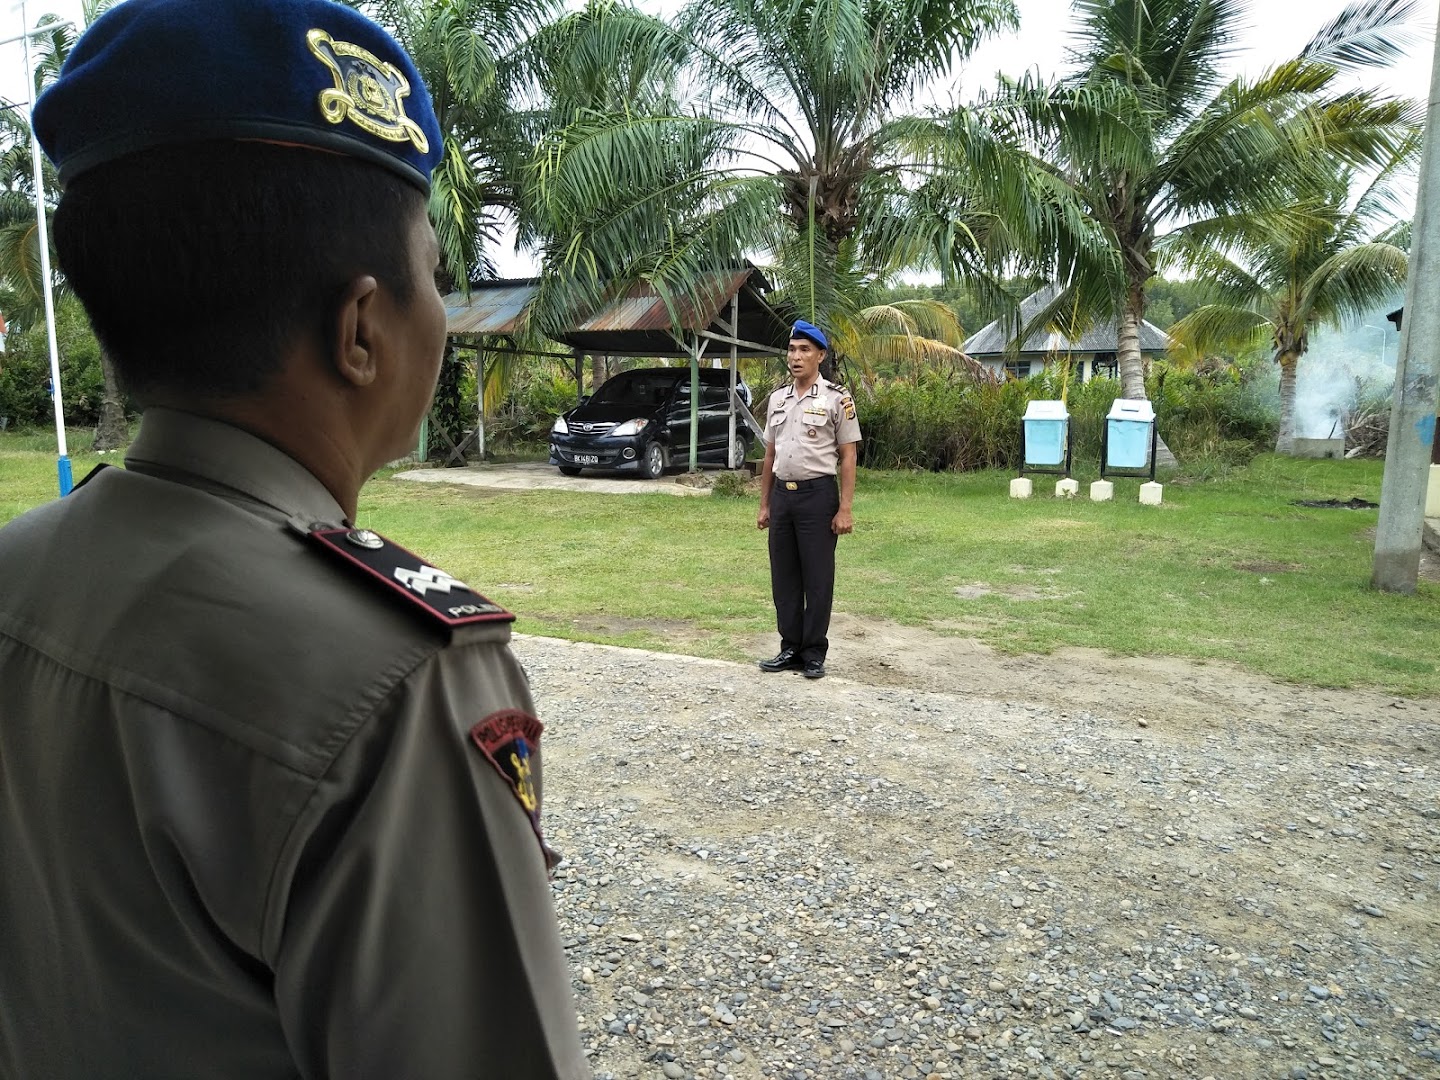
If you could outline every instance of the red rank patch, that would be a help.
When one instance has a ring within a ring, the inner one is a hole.
[[[540,822],[540,800],[531,769],[532,754],[538,751],[543,725],[537,718],[520,710],[508,709],[491,714],[470,729],[470,738],[510,786],[530,820],[548,867],[552,870],[561,858],[546,844]]]

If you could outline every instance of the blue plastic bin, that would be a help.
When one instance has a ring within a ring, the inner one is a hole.
[[[1068,412],[1063,401],[1032,401],[1028,403],[1023,419],[1024,441],[1024,461],[1026,465],[1041,466],[1061,466],[1066,460],[1068,425]]]
[[[1155,415],[1152,405],[1147,399],[1116,399],[1107,417],[1107,468],[1126,469],[1144,469],[1149,467]]]

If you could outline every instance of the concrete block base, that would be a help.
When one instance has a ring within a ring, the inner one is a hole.
[[[1424,516],[1432,518],[1440,518],[1440,464],[1432,464],[1429,469],[1427,492]]]
[[[1079,482],[1071,478],[1065,478],[1058,481],[1055,486],[1055,497],[1060,498],[1070,498],[1076,496],[1079,491]]]
[[[1141,485],[1139,491],[1139,502],[1143,505],[1161,505],[1163,494],[1163,485],[1157,482],[1148,482]]]
[[[1010,483],[1010,497],[1020,499],[1031,498],[1033,487],[1032,482],[1029,478],[1023,477],[1014,478]]]
[[[1090,486],[1090,497],[1092,501],[1100,502],[1113,500],[1114,486],[1112,482],[1105,480],[1096,480]]]

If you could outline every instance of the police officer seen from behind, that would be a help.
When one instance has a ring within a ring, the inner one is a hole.
[[[508,649],[510,615],[463,583],[354,522],[360,486],[378,467],[410,450],[434,388],[447,328],[425,199],[442,143],[428,94],[406,53],[374,23],[330,0],[124,0],[91,26],[35,109],[36,130],[65,187],[54,220],[59,262],[145,417],[123,468],[101,468],[67,496],[0,529],[0,1076],[36,1080],[333,1078],[575,1080],[588,1076],[551,899],[540,822],[541,730],[522,670]]]
[[[761,498],[757,526],[769,530],[768,542],[773,596],[781,645],[779,654],[758,664],[763,671],[801,670],[807,679],[824,677],[834,585],[837,537],[851,532],[857,449],[861,436],[853,401],[845,388],[820,377],[820,367],[828,350],[828,339],[819,328],[802,320],[793,325],[786,358],[792,382],[773,391],[765,409],[766,450],[761,470]]]

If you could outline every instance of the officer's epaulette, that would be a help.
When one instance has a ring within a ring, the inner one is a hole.
[[[447,627],[456,628],[482,623],[512,622],[515,616],[447,573],[430,565],[410,551],[370,530],[316,526],[305,531],[305,535],[321,550],[352,568],[369,581],[382,585],[388,594],[403,598],[416,610]]]

